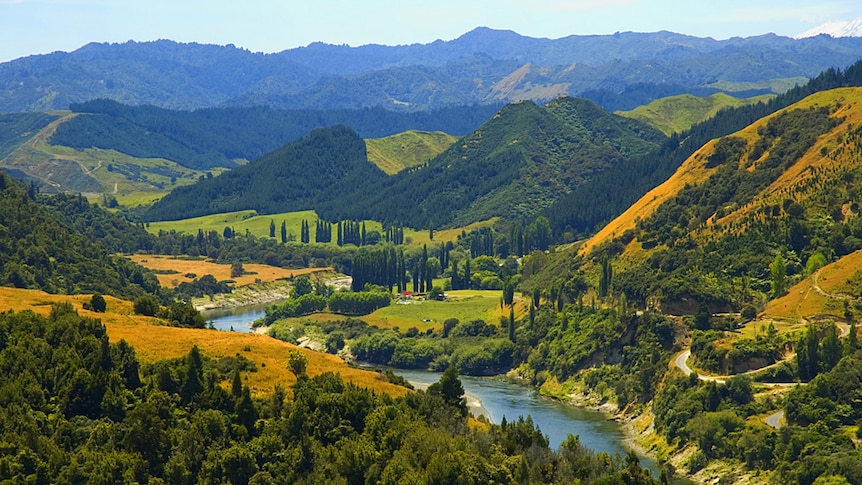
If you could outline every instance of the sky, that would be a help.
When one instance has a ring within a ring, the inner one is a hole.
[[[558,38],[570,35],[609,34],[619,31],[653,32],[663,30],[716,39],[772,33],[793,36],[824,23],[862,18],[862,0],[492,0],[439,0],[419,2],[406,0],[0,0],[0,62],[35,54],[74,50],[91,42],[150,41],[160,39],[225,45],[231,44],[256,52],[276,52],[317,42],[356,46],[373,43],[390,45],[432,42],[437,39],[451,40],[479,26],[510,30],[532,37]]]

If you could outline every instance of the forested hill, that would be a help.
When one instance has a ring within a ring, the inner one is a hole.
[[[712,139],[724,136],[742,129],[752,123],[817,92],[847,86],[862,86],[862,60],[850,66],[845,70],[828,69],[804,84],[775,97],[766,102],[721,110],[713,117],[667,139],[658,150],[643,157],[636,157],[624,166],[613,167],[596,177],[592,182],[574,190],[544,213],[550,220],[555,235],[569,234],[575,237],[590,235],[626,210],[644,194],[671,176],[687,158]]]
[[[663,138],[660,132],[638,122],[609,114],[588,101],[574,98],[559,98],[542,107],[530,102],[515,103],[506,106],[478,129],[455,144],[424,167],[403,173],[386,181],[380,189],[369,192],[361,204],[349,205],[330,200],[317,209],[324,218],[365,217],[422,227],[469,223],[497,216],[512,220],[528,218],[602,171],[624,162],[626,158],[652,150]]]
[[[232,210],[253,209],[266,213],[313,208],[328,221],[369,218],[421,227],[468,223],[499,216],[510,219],[528,218],[604,170],[655,149],[664,138],[661,133],[639,122],[610,114],[588,101],[574,98],[561,98],[541,107],[530,101],[507,105],[477,130],[460,140],[425,165],[385,178],[365,161],[365,150],[356,145],[357,137],[347,135],[344,128],[319,131],[306,139],[224,175],[184,188],[179,188],[153,206],[147,216],[152,220],[177,219]],[[348,178],[327,178],[329,160],[339,156],[351,159],[341,169]],[[275,183],[275,166],[288,171],[285,183]],[[312,149],[315,155],[300,157],[296,154]]]
[[[177,43],[165,40],[144,43],[90,44],[75,51],[28,57],[0,64],[0,112],[41,111],[67,108],[73,104],[103,97],[137,105],[149,104],[174,109],[263,105],[282,108],[359,108],[377,106],[395,110],[422,111],[446,106],[528,99],[538,100],[593,91],[601,99],[616,98],[614,110],[627,101],[617,96],[629,86],[639,84],[638,93],[628,93],[642,102],[681,92],[704,94],[703,89],[741,90],[753,85],[766,91],[793,86],[793,80],[808,77],[829,67],[846,65],[857,60],[862,47],[862,38],[833,38],[826,36],[798,39],[767,35],[718,41],[665,32],[566,37],[554,40],[525,37],[513,32],[479,28],[451,41],[389,47],[374,44],[355,48],[318,43],[273,54],[252,53],[236,47]],[[667,86],[683,87],[670,93]]]
[[[410,130],[439,131],[460,137],[472,131],[496,112],[502,104],[449,107],[428,112],[412,113],[397,113],[379,108],[352,110],[347,109],[321,111],[299,110],[276,110],[268,108],[233,108],[178,111],[148,106],[132,107],[108,100],[96,100],[71,106],[73,111],[82,114],[60,125],[50,140],[51,144],[81,149],[93,147],[114,150],[138,158],[163,158],[193,169],[236,166],[235,160],[252,160],[308,134],[314,129],[342,124],[351,128],[364,138],[379,138]]]
[[[365,143],[354,131],[342,126],[313,130],[309,135],[266,155],[255,161],[215,177],[203,178],[194,185],[177,188],[152,206],[147,213],[149,220],[173,220],[215,213],[251,209],[266,213],[284,212],[314,209],[326,201],[337,200],[345,204],[360,204],[371,187],[389,176],[367,160]]]
[[[672,177],[649,193],[589,241],[583,248],[626,260],[613,277],[613,289],[641,302],[660,294],[664,303],[709,302],[716,307],[735,308],[760,298],[781,296],[793,282],[829,261],[862,248],[862,219],[856,201],[862,190],[862,129],[862,88],[845,88],[818,93],[738,132],[708,144],[688,159]]]
[[[91,293],[96,292],[129,298],[158,290],[158,282],[152,274],[130,261],[113,255],[75,228],[78,215],[88,214],[90,203],[82,197],[65,197],[52,207],[36,201],[38,195],[32,186],[29,190],[0,170],[0,286],[40,289],[52,293]],[[99,234],[90,234],[94,240],[113,232],[101,223],[92,226],[100,228]],[[73,208],[67,217],[60,214],[65,204]],[[123,243],[117,242],[110,250],[124,249]],[[89,223],[81,222],[81,226],[91,226],[92,217]]]

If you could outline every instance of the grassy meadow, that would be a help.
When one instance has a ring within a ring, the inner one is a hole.
[[[310,238],[314,240],[316,231],[315,222],[319,217],[316,212],[312,210],[262,215],[253,210],[240,211],[216,214],[174,221],[151,222],[146,229],[151,233],[156,235],[160,231],[174,231],[192,234],[196,234],[199,228],[205,232],[214,231],[222,235],[225,227],[231,227],[239,234],[244,234],[247,229],[255,237],[270,237],[270,221],[276,224],[276,239],[280,240],[281,222],[285,223],[287,231],[298,241],[303,219],[309,222]],[[461,227],[435,230],[433,242],[427,229],[404,228],[405,240],[412,244],[431,244],[443,242],[455,242],[461,233],[492,226],[497,222],[498,217]],[[366,230],[383,232],[382,223],[371,220],[365,220]],[[333,225],[333,242],[328,244],[336,244],[337,239],[335,223]]]
[[[500,308],[501,291],[492,290],[457,290],[447,292],[449,299],[445,301],[430,301],[417,300],[408,304],[394,303],[390,306],[379,309],[368,315],[357,317],[368,324],[382,329],[395,328],[402,332],[414,327],[423,332],[429,329],[440,330],[445,320],[455,318],[462,322],[480,319],[490,324],[498,324],[501,317],[509,318],[509,307]],[[297,322],[304,321],[321,322],[344,319],[346,316],[330,313],[320,313],[284,320],[288,322]],[[515,306],[515,314],[518,319],[523,318],[528,312],[527,302],[516,299]]]
[[[692,126],[715,116],[720,110],[731,107],[738,107],[759,102],[765,102],[775,96],[765,95],[748,98],[736,98],[721,92],[708,97],[699,97],[687,94],[662,98],[630,111],[620,111],[615,114],[645,122],[669,136],[674,133],[680,133],[688,129]]]
[[[365,140],[368,160],[389,175],[393,175],[403,170],[424,164],[444,151],[455,142],[458,138],[442,132],[428,132],[412,130],[383,138]]]

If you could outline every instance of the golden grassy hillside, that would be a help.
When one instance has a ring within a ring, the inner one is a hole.
[[[858,126],[862,119],[862,88],[843,88],[815,94],[787,108],[760,120],[732,135],[748,141],[750,150],[754,140],[759,139],[758,130],[766,126],[770,119],[785,111],[825,106],[833,107],[832,117],[843,118],[843,122],[827,133],[821,136],[813,146],[781,176],[765,190],[755,196],[751,202],[741,207],[731,207],[721,219],[712,218],[706,227],[699,230],[702,236],[706,236],[711,232],[728,230],[736,223],[747,217],[767,204],[779,203],[786,198],[792,198],[798,202],[811,190],[810,178],[820,176],[821,184],[824,178],[837,176],[847,167],[862,164],[862,159],[850,150],[843,150],[844,136],[852,126]],[[715,139],[690,156],[669,179],[646,194],[622,214],[612,221],[581,246],[580,254],[586,254],[597,246],[622,235],[625,231],[635,228],[637,221],[648,218],[664,202],[673,197],[687,185],[698,185],[707,180],[718,168],[706,168],[708,157],[714,153]],[[748,157],[744,155],[739,163],[742,167],[749,162]],[[765,152],[760,159],[753,161],[752,167],[769,154]]]
[[[81,315],[101,319],[107,329],[110,340],[114,342],[124,339],[135,348],[138,359],[143,363],[151,363],[162,359],[182,357],[196,344],[204,354],[212,358],[241,354],[256,364],[258,372],[243,373],[243,379],[256,396],[270,394],[277,383],[289,389],[295,381],[295,376],[286,368],[287,352],[298,349],[308,357],[308,374],[313,376],[330,371],[338,373],[346,380],[363,387],[395,396],[404,395],[408,389],[379,380],[377,373],[349,367],[344,361],[335,356],[316,352],[302,348],[262,335],[199,329],[187,329],[163,326],[159,319],[132,314],[132,302],[106,296],[107,313],[97,313],[83,310],[82,306],[92,295],[55,295],[36,290],[28,290],[0,287],[0,311],[12,310],[17,311],[32,310],[38,314],[49,315],[53,303],[71,302]]]
[[[206,275],[211,275],[219,281],[234,280],[237,286],[242,286],[252,284],[259,280],[267,282],[318,272],[331,271],[331,268],[316,268],[288,269],[262,264],[244,264],[243,268],[246,274],[236,278],[231,278],[231,265],[215,263],[207,260],[195,259],[186,259],[157,255],[142,255],[138,254],[128,258],[146,268],[156,271],[176,271],[176,273],[156,275],[161,285],[168,288],[173,288],[183,282],[190,282],[195,278],[188,278],[186,274],[195,274],[197,278]]]
[[[762,314],[767,318],[778,319],[796,322],[803,318],[825,315],[843,318],[844,310],[843,300],[848,297],[842,293],[846,290],[847,283],[862,267],[862,251],[856,251],[822,268],[789,289],[783,297],[770,301]]]

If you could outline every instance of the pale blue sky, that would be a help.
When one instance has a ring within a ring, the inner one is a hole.
[[[650,32],[664,30],[719,39],[768,33],[792,36],[828,21],[849,20],[862,17],[862,0],[708,0],[437,0],[420,2],[400,0],[214,0],[0,0],[0,62],[32,54],[74,50],[90,42],[116,42],[168,39],[184,42],[232,44],[258,52],[276,52],[318,41],[356,46],[370,43],[389,44],[427,43],[437,39],[450,40],[478,26],[512,30],[527,36],[554,38],[575,34],[609,34],[618,31]]]

